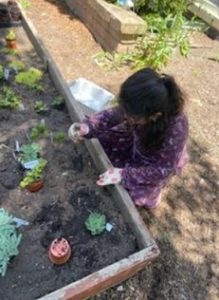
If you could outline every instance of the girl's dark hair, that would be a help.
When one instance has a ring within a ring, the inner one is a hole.
[[[119,105],[127,116],[138,118],[144,118],[148,121],[140,138],[142,143],[146,146],[160,146],[165,133],[172,118],[183,111],[184,103],[184,96],[182,92],[172,76],[165,74],[160,74],[150,68],[146,68],[136,72],[127,79],[121,86],[119,94]]]

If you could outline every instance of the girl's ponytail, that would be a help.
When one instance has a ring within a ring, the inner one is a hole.
[[[183,111],[184,103],[184,97],[183,93],[177,84],[175,80],[172,76],[165,74],[161,74],[161,78],[164,84],[167,91],[168,97],[168,108],[169,116],[172,116],[177,114]]]

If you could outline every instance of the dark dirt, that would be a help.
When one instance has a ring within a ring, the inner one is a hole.
[[[130,231],[121,214],[117,209],[109,193],[103,189],[98,188],[95,183],[98,176],[86,149],[83,144],[75,146],[66,139],[63,144],[55,143],[52,139],[52,133],[59,131],[66,133],[71,122],[66,109],[56,110],[51,107],[52,100],[58,95],[47,73],[45,73],[42,82],[44,91],[38,92],[16,84],[12,74],[9,83],[0,81],[0,93],[5,84],[11,87],[22,100],[25,110],[10,110],[0,109],[0,205],[16,217],[29,221],[30,225],[21,229],[22,239],[19,249],[20,253],[10,263],[5,277],[0,279],[0,300],[26,300],[35,299],[79,279],[115,262],[137,251],[137,246],[135,238]],[[41,156],[49,161],[45,171],[44,186],[39,192],[33,193],[19,189],[19,183],[25,174],[13,155],[15,147],[15,138],[19,141],[20,145],[28,143],[28,134],[31,127],[42,119],[44,119],[49,131],[48,135],[36,141],[41,145]],[[71,259],[64,266],[56,266],[50,263],[47,254],[49,245],[53,239],[64,236],[70,243],[73,253]],[[42,70],[43,66],[21,28],[16,28],[19,52],[17,58],[25,62],[27,67],[34,66]],[[90,212],[100,212],[105,214],[108,222],[114,224],[114,228],[110,233],[106,231],[99,236],[92,237],[85,227],[84,223]],[[36,100],[41,100],[49,106],[50,110],[48,114],[42,116],[34,111],[34,104]],[[4,41],[1,37],[0,61],[4,64],[15,57],[7,56],[2,52]],[[0,35],[4,37],[4,31],[0,30]]]
[[[163,70],[175,76],[177,80],[186,92],[188,96],[187,109],[190,125],[190,138],[189,142],[190,162],[181,178],[175,178],[168,187],[161,205],[152,214],[141,208],[141,214],[158,243],[162,253],[155,263],[121,285],[107,290],[92,298],[92,300],[119,300],[219,300],[219,202],[219,108],[218,102],[219,88],[219,63],[211,59],[219,54],[219,41],[211,39],[203,33],[196,33],[191,36],[192,49],[188,59],[181,57],[177,51],[168,66]],[[65,4],[63,0],[31,0],[31,7],[27,13],[67,81],[71,81],[76,78],[84,77],[108,89],[113,93],[117,93],[121,82],[134,71],[127,68],[123,68],[119,70],[106,71],[100,68],[95,62],[94,57],[101,49],[82,22],[73,15]],[[62,44],[68,35],[68,43]]]

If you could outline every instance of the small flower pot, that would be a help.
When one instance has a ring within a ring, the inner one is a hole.
[[[10,40],[12,39],[6,39],[6,47],[9,49],[16,49],[17,48],[17,44],[16,39]]]
[[[51,262],[58,265],[65,264],[69,259],[71,255],[71,249],[69,244],[67,240],[63,238],[59,238],[61,239],[54,239],[50,246],[48,255]]]
[[[31,192],[36,192],[40,190],[43,186],[43,181],[41,180],[37,180],[39,181],[36,181],[28,185],[26,188],[27,189]]]

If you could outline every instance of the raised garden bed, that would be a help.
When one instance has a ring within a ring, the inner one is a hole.
[[[15,83],[13,73],[6,85],[14,90],[22,100],[24,110],[0,110],[1,126],[1,158],[0,162],[1,174],[0,178],[1,188],[1,206],[17,217],[28,220],[31,225],[22,228],[23,236],[20,247],[20,254],[11,261],[6,276],[1,280],[0,299],[35,299],[41,297],[45,299],[83,299],[105,288],[120,282],[137,272],[158,255],[158,250],[154,241],[151,237],[127,193],[119,186],[107,190],[97,188],[95,183],[98,173],[85,147],[81,145],[76,147],[66,140],[60,144],[54,139],[56,130],[66,132],[71,122],[66,109],[60,111],[52,108],[51,104],[55,97],[62,95],[65,99],[71,115],[75,120],[83,117],[83,113],[74,100],[48,52],[37,37],[37,33],[24,16],[23,23],[25,29],[41,57],[42,63],[32,48],[26,49],[19,44],[19,60],[23,61],[26,67],[34,66],[43,70],[48,69],[49,73],[45,72],[41,84],[43,89],[36,91]],[[16,139],[22,144],[27,144],[30,129],[43,118],[48,128],[48,134],[42,137],[37,141],[41,146],[42,155],[48,162],[45,173],[44,186],[39,192],[33,194],[19,188],[19,184],[23,176],[23,172],[12,154]],[[49,245],[53,239],[62,236],[67,238],[72,248],[72,257],[64,266],[53,266],[50,262],[47,255]],[[115,224],[112,231],[103,233],[97,237],[92,237],[83,224],[91,211],[103,212],[109,222]],[[97,140],[86,143],[94,159],[96,166],[103,171],[110,163]],[[49,111],[42,116],[34,110],[34,103],[40,99],[49,107]],[[22,29],[18,29],[17,33],[24,46],[29,43]],[[14,57],[8,56],[1,52],[1,59],[6,65],[9,58],[13,61]]]

